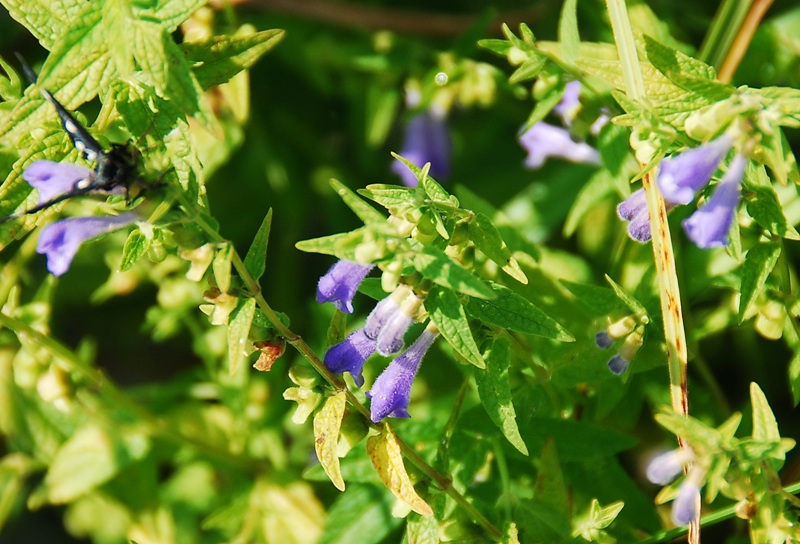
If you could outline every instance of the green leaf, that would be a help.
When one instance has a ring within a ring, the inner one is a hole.
[[[454,348],[456,352],[478,368],[485,368],[485,363],[475,342],[463,307],[455,294],[450,289],[437,288],[432,289],[425,301],[425,308],[447,342]]]
[[[565,237],[572,236],[587,213],[593,210],[597,209],[597,204],[611,194],[615,194],[612,178],[607,170],[603,169],[594,173],[580,189],[565,220],[563,232]]]
[[[64,504],[72,501],[111,479],[123,468],[134,461],[143,458],[149,448],[149,442],[145,436],[125,431],[103,427],[90,422],[74,432],[58,450],[53,458],[44,481],[49,499],[54,504]]]
[[[248,340],[251,325],[255,313],[256,303],[255,298],[246,298],[232,314],[228,327],[227,335],[228,343],[229,371],[232,376],[237,370],[239,365],[246,356],[250,346]]]
[[[385,207],[390,211],[396,211],[404,207],[411,206],[415,201],[415,190],[408,188],[385,184],[370,184],[364,189],[359,189],[358,193]],[[354,211],[357,215],[360,212]]]
[[[763,392],[755,382],[750,383],[750,392],[753,416],[753,431],[752,435],[753,439],[761,442],[776,443],[781,442],[781,437],[775,417]]]
[[[52,48],[57,39],[62,36],[74,17],[76,9],[83,3],[79,0],[75,0],[60,2],[21,0],[4,0],[3,5],[11,17],[24,26],[39,42],[41,46],[48,50]]]
[[[301,251],[331,255],[335,256],[341,259],[347,259],[359,262],[355,251],[359,244],[363,242],[367,231],[364,227],[350,232],[336,234],[308,240],[301,241],[296,243],[295,247]]]
[[[179,46],[193,68],[194,75],[202,88],[206,90],[214,86],[225,83],[242,71],[250,68],[266,53],[283,39],[285,32],[279,29],[274,29],[258,32],[240,31],[233,35],[212,36],[203,41],[197,42],[185,42]]]
[[[124,247],[119,268],[120,271],[125,271],[130,269],[148,250],[150,246],[151,240],[137,228],[129,234]]]
[[[566,0],[563,5],[559,22],[559,27],[558,36],[562,51],[562,58],[567,64],[572,64],[577,55],[580,41],[577,17],[577,0]]]
[[[387,220],[383,215],[361,199],[356,194],[343,184],[337,180],[332,178],[330,184],[344,202],[356,215],[360,219],[367,225],[375,223],[382,223]]]
[[[335,487],[341,491],[345,491],[345,484],[342,478],[337,449],[342,420],[345,412],[346,402],[345,391],[341,391],[327,398],[324,405],[315,415],[313,421],[313,428],[315,440],[315,450],[318,460]]]
[[[539,502],[548,506],[551,511],[563,517],[565,521],[569,524],[571,504],[556,446],[552,440],[547,440],[543,447],[536,484],[534,491],[534,499]]]
[[[530,58],[527,60],[514,71],[509,78],[509,83],[514,85],[534,78],[541,72],[548,60],[545,56],[530,52]]]
[[[630,310],[619,298],[612,289],[596,285],[571,282],[567,280],[560,280],[561,284],[574,295],[577,302],[592,316],[604,316],[616,312]]]
[[[605,274],[605,278],[617,295],[628,307],[633,313],[641,315],[646,315],[646,311],[643,305],[639,301],[629,294],[609,276]]]
[[[466,306],[467,313],[489,324],[516,331],[566,342],[571,342],[575,340],[573,336],[554,320],[525,298],[505,287],[498,284],[490,284],[494,297],[490,300],[470,299]]]
[[[509,442],[524,455],[528,455],[528,450],[520,434],[516,420],[516,413],[512,401],[512,396],[509,383],[508,371],[511,357],[510,342],[507,337],[499,337],[494,339],[484,356],[486,363],[485,370],[473,369],[479,395],[483,406],[492,420],[501,430]]]
[[[147,19],[151,18],[159,21],[161,26],[169,32],[173,32],[179,25],[185,21],[196,11],[208,2],[205,0],[166,0],[155,3],[145,4],[144,10],[141,3],[137,6],[142,10],[137,12],[138,18]]]
[[[757,223],[770,232],[787,239],[798,240],[800,236],[784,214],[782,206],[763,165],[758,165],[749,160],[745,176],[745,203],[747,212]]]
[[[442,286],[467,295],[484,299],[496,298],[496,294],[485,283],[470,272],[453,261],[444,253],[440,250],[430,246],[426,246],[413,257],[413,265],[424,277]]]
[[[531,113],[527,119],[522,130],[523,134],[534,125],[544,119],[561,100],[563,93],[563,85],[559,86],[555,86],[537,101]]]
[[[334,502],[329,511],[323,534],[317,544],[350,544],[356,542],[363,544],[378,544],[404,520],[392,515],[392,504],[394,500],[388,492],[378,486],[360,484],[349,486],[346,492],[341,494]]]
[[[272,213],[272,209],[270,208],[261,224],[245,257],[244,262],[245,267],[256,282],[263,276],[266,268],[265,264],[271,227]]]
[[[499,232],[489,217],[481,213],[476,213],[475,220],[468,223],[468,230],[469,238],[478,250],[500,266],[507,274],[523,284],[528,284],[528,279],[513,256],[510,250],[503,240]]]
[[[420,172],[420,176],[422,179],[421,185],[426,194],[431,201],[438,204],[452,205],[451,195],[437,182],[431,177],[428,174],[430,167],[426,165],[424,165]]]
[[[406,531],[407,544],[440,544],[440,522],[433,516],[427,516],[409,515],[406,527]]]
[[[756,245],[748,251],[741,269],[740,299],[739,303],[738,320],[741,324],[749,308],[763,290],[766,282],[782,251],[780,244],[771,242]]]

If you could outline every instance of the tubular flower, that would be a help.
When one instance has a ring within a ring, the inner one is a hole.
[[[519,137],[520,144],[529,153],[524,165],[532,169],[538,169],[551,157],[559,158],[573,162],[600,165],[600,157],[598,152],[589,145],[583,142],[577,142],[573,140],[568,130],[543,122],[538,122]]]
[[[62,276],[68,269],[81,244],[85,241],[113,231],[135,222],[138,217],[133,213],[126,213],[118,216],[96,216],[71,218],[60,220],[45,227],[41,232],[36,249],[37,253],[47,255],[47,268],[55,276]]]
[[[647,243],[651,238],[651,234],[649,218],[649,213],[647,207],[645,191],[641,188],[633,193],[618,205],[617,209],[617,213],[620,219],[629,222],[627,229],[630,238],[641,243]]]
[[[610,371],[616,375],[620,375],[624,373],[635,356],[643,344],[643,332],[642,327],[629,334],[626,338],[618,353],[611,357],[607,364]]]
[[[700,489],[704,474],[703,469],[695,465],[689,472],[679,487],[677,496],[674,501],[671,514],[673,522],[677,525],[687,525],[700,516]],[[666,485],[681,473],[685,465],[694,458],[694,453],[689,449],[677,449],[655,457],[650,463],[646,472],[647,477],[651,482],[661,485]]]
[[[677,525],[687,525],[700,516],[700,504],[701,500],[700,493],[700,485],[692,481],[691,474],[686,479],[680,486],[672,508],[671,515],[673,522]]]
[[[637,319],[632,315],[628,315],[616,321],[603,330],[598,332],[595,336],[595,344],[602,349],[608,349],[618,339],[628,335],[632,332],[637,324]]]
[[[362,375],[362,369],[365,362],[374,352],[376,347],[376,341],[368,337],[363,328],[352,333],[342,342],[329,348],[324,357],[324,365],[335,374],[349,372],[357,386],[361,387],[365,381]]]
[[[405,334],[414,322],[413,317],[417,312],[422,304],[423,299],[417,296],[412,292],[403,301],[399,308],[385,323],[381,329],[376,339],[377,343],[377,351],[382,355],[387,356],[399,352],[403,347]]]
[[[574,80],[567,83],[560,102],[553,108],[553,112],[561,118],[565,126],[569,127],[580,105],[579,99],[581,87],[581,82]]]
[[[666,159],[662,161],[657,180],[658,186],[667,202],[673,204],[688,204],[693,200],[697,192],[707,185],[722,160],[734,144],[732,137],[726,134],[708,143]]]
[[[707,249],[725,246],[728,242],[728,234],[734,218],[740,195],[740,187],[747,161],[744,156],[737,154],[733,160],[709,201],[683,222],[683,226],[689,238],[701,249]]]
[[[414,116],[406,125],[403,146],[400,155],[421,168],[425,163],[431,162],[429,174],[440,182],[449,176],[451,147],[449,130],[444,115],[438,114],[431,110]],[[416,187],[418,183],[417,177],[401,162],[395,161],[392,166],[392,170],[399,175],[403,184],[409,187]]]
[[[646,476],[649,481],[655,484],[662,485],[667,485],[679,475],[683,470],[684,466],[692,460],[694,456],[693,452],[688,448],[678,448],[659,455],[653,458],[648,465],[646,471]]]
[[[411,388],[420,366],[422,359],[438,335],[439,333],[426,329],[408,349],[391,363],[377,379],[367,395],[371,400],[370,410],[372,421],[376,423],[387,417],[406,418],[410,417],[408,410]]]
[[[390,295],[379,302],[368,316],[366,322],[364,329],[367,336],[372,339],[376,340],[382,329],[395,313],[399,312],[401,302],[412,292],[408,286],[400,284]]]
[[[321,304],[325,302],[331,302],[343,313],[353,313],[352,300],[360,284],[374,266],[370,265],[362,265],[355,262],[342,259],[336,262],[319,280],[317,292],[317,302]]]
[[[38,204],[42,204],[73,190],[83,181],[95,175],[91,170],[74,164],[53,162],[48,160],[39,160],[32,163],[23,171],[22,176],[27,183],[39,191],[39,200]]]

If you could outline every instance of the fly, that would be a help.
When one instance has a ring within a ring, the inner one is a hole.
[[[68,190],[19,214],[11,215],[0,219],[0,223],[26,215],[35,213],[65,200],[99,191],[108,193],[120,187],[127,198],[132,175],[136,168],[136,160],[127,145],[113,144],[110,150],[105,151],[102,147],[62,104],[46,89],[40,87],[40,92],[56,111],[64,128],[76,149],[81,152],[85,159],[95,163],[94,171],[86,169],[86,176],[79,176]],[[35,85],[38,77],[19,54],[17,55],[26,76]]]

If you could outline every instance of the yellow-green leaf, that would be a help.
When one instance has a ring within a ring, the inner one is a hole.
[[[314,416],[313,424],[316,454],[321,465],[335,487],[341,491],[345,491],[345,485],[341,473],[339,459],[337,455],[337,448],[342,420],[344,415],[346,402],[344,390],[328,398],[320,411]]]
[[[385,425],[382,434],[369,437],[366,446],[369,457],[381,480],[396,497],[405,503],[414,511],[423,516],[433,515],[432,509],[416,492],[404,466],[400,449],[396,436],[389,426]]]

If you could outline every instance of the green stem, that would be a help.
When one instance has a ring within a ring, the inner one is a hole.
[[[721,4],[712,21],[711,26],[698,54],[698,60],[709,63],[719,70],[751,5],[753,0],[724,0]]]
[[[281,336],[299,352],[335,390],[345,392],[347,403],[362,415],[370,427],[380,432],[388,423],[372,423],[369,410],[360,402],[339,377],[331,373],[309,345],[298,335],[285,326],[263,296],[259,284],[250,274],[236,250],[232,248],[232,264],[259,307]],[[397,436],[398,444],[403,456],[428,478],[434,482],[478,524],[482,526],[492,537],[499,540],[503,533],[496,527],[461,494],[452,485],[452,480],[435,469],[418,455],[415,449]],[[194,206],[181,194],[179,200],[189,216],[193,217],[198,226],[203,230],[217,243],[228,243],[213,227],[204,220],[203,215],[193,210]]]

